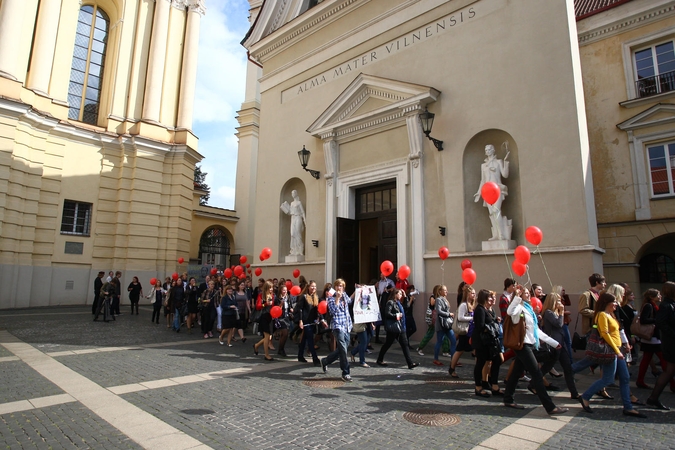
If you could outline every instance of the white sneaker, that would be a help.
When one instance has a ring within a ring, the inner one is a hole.
[[[442,355],[446,357],[450,357],[451,355],[448,353],[442,353]]]
[[[525,375],[523,377],[518,380],[522,382],[528,382],[528,384],[531,380],[531,378],[529,376]]]
[[[420,356],[424,356],[424,354],[421,349],[419,349],[418,347],[417,352]]]

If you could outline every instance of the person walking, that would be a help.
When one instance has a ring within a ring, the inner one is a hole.
[[[314,346],[314,335],[316,334],[318,325],[318,309],[319,299],[317,293],[317,286],[315,280],[310,280],[304,292],[298,298],[295,307],[295,316],[298,320],[298,327],[302,333],[302,337],[299,345],[298,354],[298,362],[307,362],[304,356],[305,348],[308,347],[312,356],[312,359],[315,366],[321,365]]]
[[[131,314],[134,315],[134,307],[136,311],[136,315],[138,315],[138,308],[140,297],[143,296],[143,292],[141,283],[139,281],[138,277],[134,276],[131,282],[128,287],[129,297],[131,305]]]
[[[328,365],[339,359],[342,373],[342,379],[347,382],[352,382],[347,352],[352,326],[352,321],[349,312],[349,307],[353,300],[344,292],[345,287],[345,283],[343,279],[338,279],[332,284],[335,290],[335,294],[327,299],[327,303],[331,318],[331,330],[336,342],[336,349],[321,360],[322,371],[326,374]]]
[[[662,354],[666,363],[666,367],[657,380],[650,396],[646,401],[647,405],[657,409],[666,410],[671,409],[660,402],[659,398],[664,389],[667,384],[675,379],[675,283],[668,281],[663,285],[662,290],[663,298],[658,312],[655,317],[656,326],[660,333],[662,345]],[[673,389],[671,383],[671,391],[675,392]]]
[[[95,315],[98,309],[99,301],[99,296],[101,288],[103,285],[103,281],[104,271],[99,271],[97,276],[94,282],[94,297],[92,305],[92,314]]]
[[[384,356],[395,340],[398,341],[409,369],[413,369],[419,365],[411,360],[406,331],[406,323],[404,307],[401,302],[406,292],[402,289],[395,289],[386,304],[383,320],[385,324],[386,338],[385,344],[381,348],[376,363],[377,365],[384,366],[388,365],[384,361]]]

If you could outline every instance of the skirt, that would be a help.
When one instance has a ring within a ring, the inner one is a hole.
[[[467,335],[461,335],[457,340],[456,352],[457,351],[465,351],[470,352],[473,350],[471,345],[469,341],[470,337]]]
[[[235,328],[236,324],[236,316],[234,315],[222,315],[221,322],[221,327],[222,329],[226,329]]]

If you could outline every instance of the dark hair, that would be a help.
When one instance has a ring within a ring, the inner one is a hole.
[[[616,297],[614,295],[604,292],[599,296],[594,309],[595,313],[603,312],[608,305],[616,301]]]
[[[589,278],[589,282],[591,287],[595,287],[598,283],[601,283],[605,281],[605,277],[602,275],[597,273],[593,273]]]
[[[506,290],[511,286],[516,284],[516,283],[515,279],[511,278],[506,278],[504,281],[504,290]]]
[[[536,297],[535,292],[535,290],[541,286],[537,284],[532,284],[531,287],[530,292],[532,297]]]
[[[655,302],[652,300],[657,298],[660,292],[656,289],[651,288],[646,290],[643,294],[643,300],[642,304],[644,305],[648,303],[654,304],[653,303]]]
[[[476,302],[484,307],[492,293],[489,290],[485,289],[481,289],[478,293]]]
[[[675,285],[672,281],[668,281],[664,283],[664,284],[661,291],[663,296],[664,297],[672,299],[675,299]]]

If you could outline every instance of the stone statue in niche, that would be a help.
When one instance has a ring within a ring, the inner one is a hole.
[[[500,146],[506,153],[503,160],[497,158],[494,146],[490,144],[485,146],[485,151],[486,157],[484,161],[481,165],[481,180],[477,191],[474,197],[477,203],[481,198],[481,190],[484,184],[488,182],[494,182],[500,187],[500,195],[497,201],[492,205],[483,201],[483,206],[487,207],[491,224],[492,237],[482,243],[483,250],[507,249],[515,247],[515,241],[511,241],[512,227],[512,221],[501,214],[501,207],[503,202],[508,194],[508,188],[502,181],[502,176],[505,180],[509,175],[509,164],[508,157],[510,153],[507,140]]]
[[[290,251],[289,256],[286,257],[286,262],[298,262],[304,260],[304,250],[303,233],[306,223],[305,212],[296,189],[291,192],[293,200],[290,204],[286,201],[284,201],[280,208],[284,213],[291,216],[290,234],[291,238],[290,243]]]

